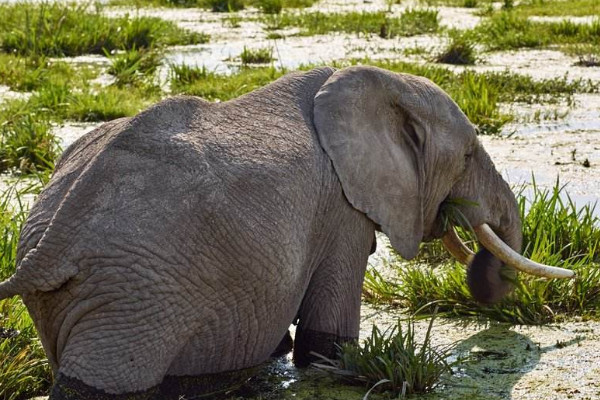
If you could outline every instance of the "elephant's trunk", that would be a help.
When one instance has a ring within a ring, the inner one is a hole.
[[[467,283],[471,293],[476,300],[483,303],[494,303],[500,300],[514,288],[513,283],[516,277],[516,270],[507,266],[503,260],[494,253],[491,249],[486,247],[483,243],[491,243],[488,240],[480,238],[477,232],[483,226],[489,226],[485,223],[475,227],[476,234],[477,238],[481,245],[479,250],[473,257],[468,265],[467,274]],[[494,228],[501,241],[516,254],[520,253],[522,242],[521,222],[518,216],[518,211],[516,202],[509,212],[517,214],[509,217],[505,214],[499,223]]]
[[[503,223],[492,229],[486,222],[474,227],[474,232],[481,245],[481,250],[476,254],[464,245],[453,229],[449,230],[442,239],[443,243],[450,253],[462,263],[468,265],[467,283],[474,298],[483,303],[493,303],[498,301],[508,293],[513,287],[511,283],[517,270],[533,275],[550,278],[569,278],[574,277],[573,271],[537,263],[520,255],[522,241],[521,224],[518,215],[507,218],[502,218]]]

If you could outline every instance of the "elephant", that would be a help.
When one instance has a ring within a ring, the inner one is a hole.
[[[393,248],[406,260],[415,257],[422,242],[442,237],[453,254],[469,263],[467,280],[473,296],[481,302],[495,302],[511,290],[509,272],[518,269],[549,276],[567,276],[571,272],[534,263],[518,255],[523,240],[516,198],[477,138],[476,128],[446,93],[428,79],[363,65],[338,69],[326,67],[289,74],[260,89],[227,102],[213,104],[196,97],[182,96],[166,99],[135,116],[108,122],[79,139],[63,153],[49,182],[36,201],[21,232],[15,273],[0,285],[0,299],[20,294],[34,321],[55,377],[50,399],[167,399],[213,392],[243,376],[249,376],[283,343],[289,346],[288,327],[297,320],[292,357],[299,366],[309,365],[315,353],[335,358],[337,344],[358,339],[362,285],[368,257],[374,251],[376,230],[387,235]],[[442,221],[439,207],[452,198],[465,198],[477,206],[458,205],[484,245],[477,254],[470,254]]]

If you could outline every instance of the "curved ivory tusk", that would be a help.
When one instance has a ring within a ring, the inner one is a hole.
[[[483,224],[474,228],[474,231],[480,243],[488,250],[507,265],[526,273],[537,276],[551,278],[571,278],[575,277],[575,273],[571,270],[541,264],[528,259],[519,254],[511,248],[499,238],[487,224]]]
[[[442,238],[442,242],[444,246],[453,257],[463,264],[466,265],[470,264],[474,256],[474,254],[462,241],[458,236],[454,228],[452,226]]]

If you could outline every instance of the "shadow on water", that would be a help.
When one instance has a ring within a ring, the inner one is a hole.
[[[454,369],[454,374],[445,381],[447,382],[434,393],[421,398],[430,400],[444,398],[478,400],[517,400],[519,396],[513,394],[513,389],[524,375],[536,368],[540,360],[542,354],[552,351],[558,347],[552,346],[541,347],[527,336],[512,330],[509,324],[494,323],[487,328],[458,343],[453,352],[454,356],[459,361]],[[578,340],[561,343],[561,348],[575,344]]]

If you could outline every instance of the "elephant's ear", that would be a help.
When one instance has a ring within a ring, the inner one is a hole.
[[[415,85],[415,77],[398,74],[372,67],[351,67],[334,73],[316,95],[314,105],[314,122],[321,144],[332,161],[346,197],[355,208],[363,212],[387,234],[393,247],[407,260],[416,256],[423,234],[423,164],[422,155],[425,139],[425,130],[419,114],[423,114],[425,104],[421,85]]]

